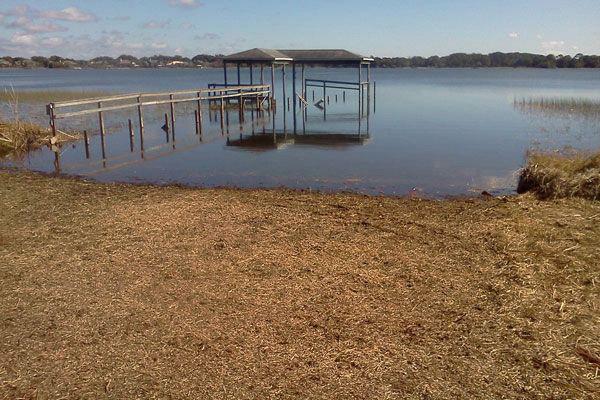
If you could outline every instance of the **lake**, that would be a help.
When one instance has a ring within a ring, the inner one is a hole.
[[[309,102],[304,119],[300,110],[297,115],[298,130],[293,132],[293,116],[282,101],[274,115],[255,115],[248,111],[241,128],[236,110],[228,113],[229,125],[222,130],[216,115],[205,113],[202,138],[195,134],[193,108],[178,107],[176,127],[176,146],[166,142],[162,126],[166,105],[147,112],[151,116],[146,123],[144,158],[140,155],[137,135],[131,152],[126,120],[135,114],[107,113],[106,161],[101,156],[97,118],[78,122],[78,129],[86,129],[92,134],[89,160],[82,142],[65,145],[60,149],[60,172],[78,175],[104,182],[173,183],[197,186],[284,187],[320,190],[347,190],[371,194],[404,195],[413,193],[433,197],[478,193],[484,190],[494,194],[511,194],[516,189],[516,175],[529,149],[592,149],[600,146],[600,129],[598,113],[580,113],[567,107],[559,110],[539,107],[541,99],[560,101],[574,99],[600,103],[600,70],[476,69],[372,69],[377,91],[368,111],[359,119],[356,92],[347,91],[344,103],[342,91],[328,90],[330,97],[326,119],[312,100],[312,87],[307,94]],[[222,82],[222,69],[95,70],[41,70],[0,70],[0,86],[12,86],[17,90],[100,90],[120,93],[165,91],[206,87],[207,83]],[[42,149],[17,160],[5,159],[2,164],[40,171],[55,171],[55,153],[49,149]],[[307,78],[356,81],[356,69],[307,68]],[[46,121],[44,105],[23,105],[23,113],[34,119]],[[281,77],[277,74],[276,98],[281,99]],[[287,94],[291,95],[291,76],[288,72]],[[321,90],[315,90],[315,101],[322,97]]]

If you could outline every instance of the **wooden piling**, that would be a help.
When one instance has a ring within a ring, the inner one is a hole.
[[[144,123],[143,119],[142,106],[142,99],[140,95],[137,99],[138,107],[137,105],[138,113],[138,118],[139,130],[141,142],[143,144]],[[142,149],[143,151],[143,147],[142,145]]]
[[[167,144],[170,140],[169,137],[169,121],[167,113],[165,113],[164,116],[165,123],[164,125],[166,136],[166,140]]]
[[[198,128],[198,134],[202,135],[202,107],[201,96],[201,92],[199,92],[197,93],[198,97],[197,106],[198,120],[197,124]],[[209,108],[209,113],[210,111],[210,106]]]
[[[222,96],[220,99],[220,124],[221,130],[223,133],[224,126],[224,122],[223,118],[224,112],[224,102]]]
[[[134,136],[133,127],[131,119],[128,119],[128,124],[130,143],[130,151],[133,152],[134,148]]]
[[[194,110],[195,120],[195,129],[196,135],[199,135],[199,123],[198,110]]]
[[[347,92],[343,91],[343,101],[345,104],[346,100],[346,93]]]
[[[87,132],[87,130],[85,130],[83,131],[84,137],[84,142],[86,159],[88,159],[90,158],[89,145],[89,140]]]
[[[103,115],[102,111],[98,112],[99,119],[99,123],[101,139],[101,143],[102,159],[104,160],[106,159],[105,142],[105,136],[104,138],[105,133],[105,129]],[[102,103],[98,101],[98,108],[101,109],[102,107]]]
[[[53,137],[56,137],[56,121],[54,109],[54,105],[52,102],[49,106],[50,118],[50,123]]]
[[[170,103],[170,107],[171,129],[172,135],[174,141],[175,129],[175,119],[174,104],[174,100],[173,102],[174,97],[173,94],[171,94],[169,95]]]

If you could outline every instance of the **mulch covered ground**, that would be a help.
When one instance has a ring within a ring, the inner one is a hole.
[[[424,200],[272,190],[241,190],[109,185],[4,171],[0,173],[0,398],[358,398],[381,399],[406,398],[599,398],[600,388],[600,203],[578,199],[540,202],[530,195],[502,199]]]

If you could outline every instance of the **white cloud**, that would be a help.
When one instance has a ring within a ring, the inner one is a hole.
[[[536,38],[540,40],[544,38],[543,37],[541,34],[539,34],[535,36],[537,37]]]
[[[167,27],[170,25],[170,21],[161,21],[151,20],[153,21],[148,21],[142,25],[143,28],[148,29],[162,29]]]
[[[220,39],[220,35],[216,33],[208,32],[201,35],[196,35],[194,38],[194,39],[199,40],[215,40]]]
[[[38,39],[33,35],[29,34],[15,34],[11,37],[10,42],[13,44],[18,45],[22,45],[31,46],[37,44]]]
[[[167,48],[167,44],[164,42],[155,42],[151,44],[151,47],[154,49],[163,49]]]
[[[57,47],[62,46],[65,42],[63,38],[57,37],[48,37],[50,38],[46,38],[41,41],[41,44],[48,47]]]
[[[561,40],[559,41],[546,41],[541,43],[542,48],[548,50],[560,49],[560,48],[564,47],[565,43],[566,42]]]
[[[550,41],[545,41],[541,43],[541,47],[543,51],[553,54],[567,54],[571,52],[566,49],[570,49],[570,45],[569,47],[564,40],[552,40]]]
[[[43,18],[76,22],[90,22],[95,21],[98,19],[96,15],[89,13],[83,11],[75,7],[69,7],[59,11],[55,11],[51,10],[41,12],[40,14]]]
[[[41,22],[37,23],[33,21],[29,18],[25,16],[20,16],[11,22],[4,25],[9,28],[21,29],[28,33],[42,33],[59,32],[63,32],[68,30],[67,28],[57,24],[50,22]]]
[[[515,39],[519,37],[519,33],[515,32],[512,32],[508,34],[509,37]]]
[[[202,5],[198,0],[169,0],[168,4],[174,7],[187,8],[196,8]]]

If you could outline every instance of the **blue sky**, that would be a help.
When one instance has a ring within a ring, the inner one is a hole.
[[[280,48],[346,48],[366,55],[385,56],[444,55],[456,52],[524,51],[537,53],[572,54],[580,53],[600,54],[600,0],[503,0],[370,0],[319,0],[80,0],[28,1],[0,0],[0,55],[29,56],[36,54],[86,58],[101,55],[132,54],[138,56],[157,54],[177,54],[192,56],[201,53],[228,53],[255,47]]]

